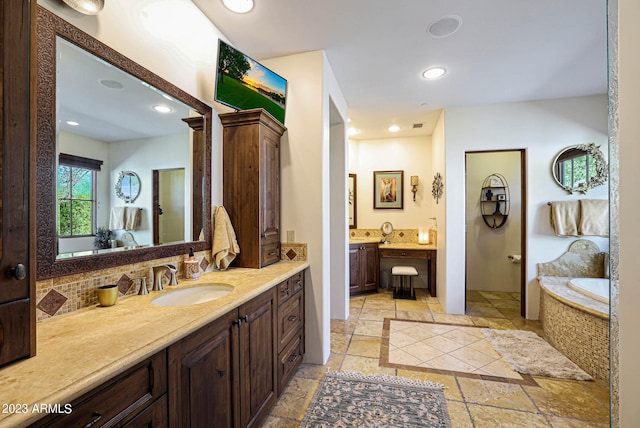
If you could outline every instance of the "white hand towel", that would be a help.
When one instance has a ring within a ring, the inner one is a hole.
[[[215,211],[214,218],[213,239],[212,252],[215,266],[221,270],[226,270],[240,251],[236,238],[236,235],[227,212],[223,206],[219,206]]]
[[[141,216],[141,209],[137,207],[126,207],[124,215],[124,230],[136,230],[140,224]]]
[[[125,228],[125,206],[119,206],[111,208],[109,227],[110,230],[120,230]]]
[[[582,235],[597,236],[609,236],[609,200],[589,200],[585,199],[580,201],[581,214],[579,224],[579,233]]]
[[[552,202],[550,212],[551,216],[550,221],[556,235],[561,236],[578,236],[578,225],[580,208],[579,203],[576,199],[572,201],[560,201]]]

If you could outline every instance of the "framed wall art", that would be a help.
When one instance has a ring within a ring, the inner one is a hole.
[[[374,209],[403,209],[403,203],[404,199],[403,194],[403,171],[374,171]]]

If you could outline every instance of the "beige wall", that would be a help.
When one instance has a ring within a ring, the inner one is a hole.
[[[349,173],[357,173],[357,226],[362,229],[366,228],[373,229],[379,228],[384,221],[390,221],[396,229],[416,229],[420,227],[430,227],[433,223],[430,219],[435,202],[431,195],[431,183],[433,179],[432,164],[432,152],[431,137],[424,136],[368,140],[350,140]],[[404,170],[404,210],[388,209],[373,209],[373,171]],[[419,184],[415,202],[411,191],[410,178],[413,174],[419,176]]]
[[[465,194],[464,159],[466,152],[477,150],[502,150],[527,149],[527,158],[528,205],[527,210],[527,318],[537,319],[539,307],[539,286],[536,279],[536,263],[553,260],[566,251],[573,238],[555,237],[549,224],[549,212],[548,201],[585,198],[579,194],[570,195],[556,184],[551,174],[551,165],[558,152],[567,146],[592,142],[598,144],[606,155],[608,151],[608,107],[606,94],[582,97],[526,102],[450,108],[445,110],[446,154],[445,194],[447,192],[446,209],[447,257],[454,261],[446,264],[444,278],[447,295],[446,312],[459,314],[464,312],[464,271],[455,260],[466,251],[464,231],[465,219],[464,197],[456,196]],[[589,191],[588,197],[594,199],[608,199],[608,184]],[[608,238],[589,237],[604,251],[608,251]]]
[[[640,249],[638,214],[640,210],[640,199],[638,195],[640,147],[640,121],[637,117],[640,113],[640,57],[637,50],[640,42],[640,3],[636,0],[619,0],[619,44],[618,49],[619,105],[619,208],[619,306],[618,311],[619,333],[618,339],[619,361],[619,379],[620,428],[640,426],[640,407],[637,402],[640,395],[640,338],[637,333],[640,326],[640,313],[638,306],[640,299],[640,264],[638,260]],[[613,335],[613,346],[617,346]]]

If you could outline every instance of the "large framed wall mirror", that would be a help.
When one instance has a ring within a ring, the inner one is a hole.
[[[566,190],[571,194],[575,192],[586,194],[588,190],[604,184],[607,180],[608,168],[604,155],[598,146],[592,143],[566,147],[557,155],[552,164],[552,173],[555,180],[559,186]]]
[[[189,253],[189,246],[196,251],[211,249],[211,107],[198,100],[43,8],[38,6],[37,53],[38,74],[37,81],[36,182],[37,216],[37,279],[43,279]],[[93,247],[97,229],[110,229],[112,239],[119,244],[114,248],[100,249]],[[173,171],[170,177],[157,179],[158,171]],[[137,245],[128,246],[123,236],[133,236]],[[137,216],[135,221],[128,221],[128,209]],[[163,221],[163,215],[172,221]],[[82,160],[69,162],[65,159]]]

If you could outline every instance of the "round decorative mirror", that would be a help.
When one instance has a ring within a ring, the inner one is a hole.
[[[389,242],[387,238],[393,231],[393,227],[391,223],[389,222],[384,222],[381,227],[381,230],[383,234],[384,240],[383,244],[388,244]]]
[[[120,171],[115,187],[116,196],[123,200],[126,203],[134,202],[140,193],[141,182],[139,177],[134,171]]]
[[[604,184],[607,180],[607,163],[601,150],[593,143],[571,146],[564,149],[557,155],[552,164],[552,174],[558,185],[572,194],[575,192],[586,194],[588,190]]]

